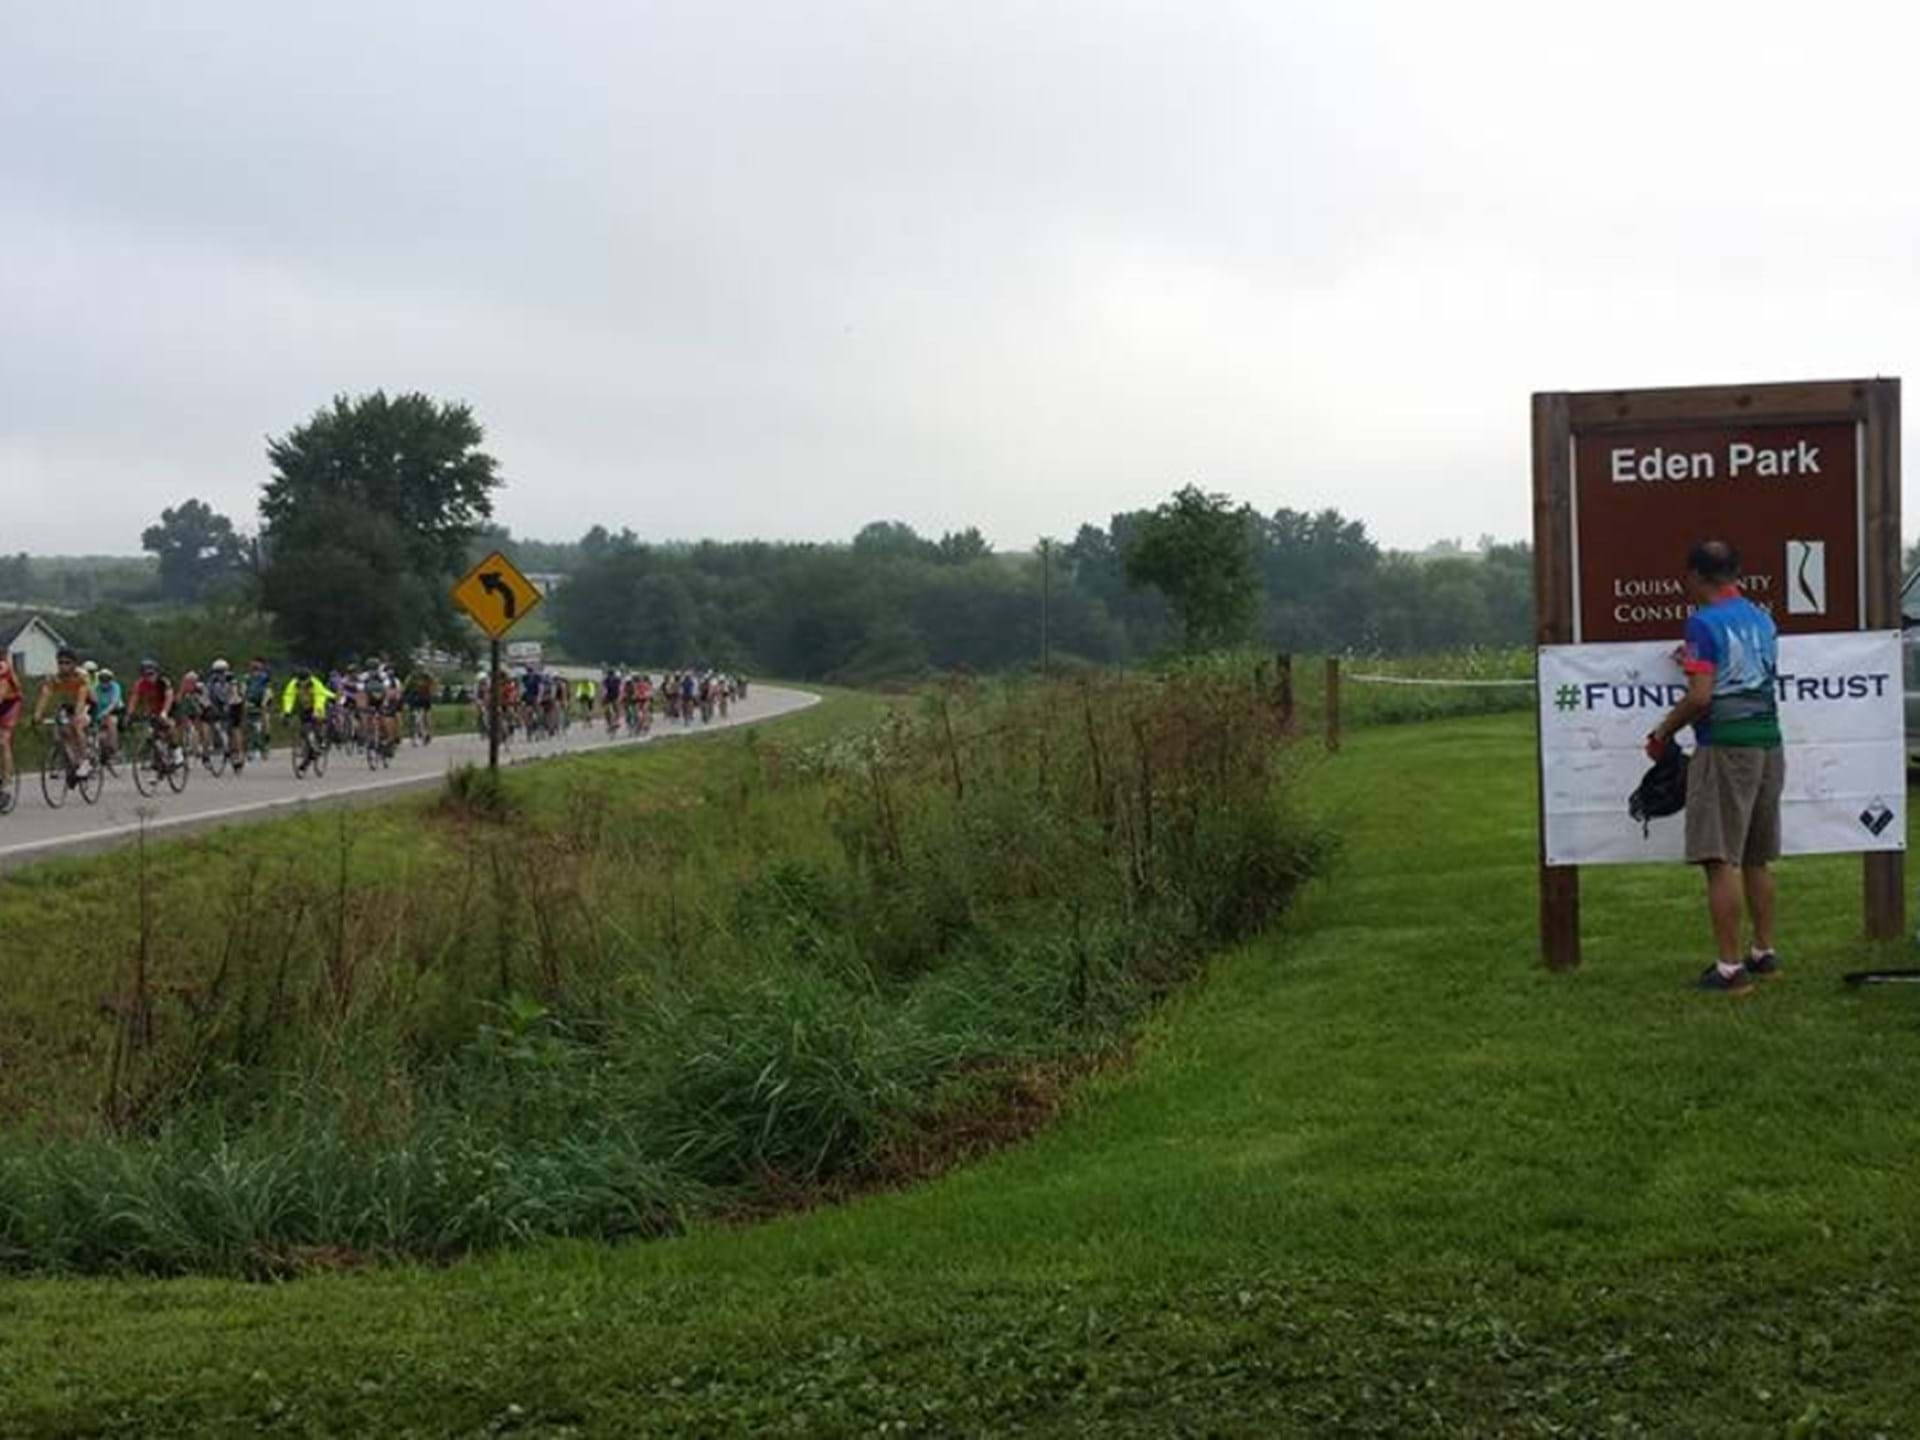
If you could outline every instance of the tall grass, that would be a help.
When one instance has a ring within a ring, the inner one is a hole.
[[[295,858],[228,866],[218,888],[147,884],[145,911],[114,934],[128,965],[100,1012],[114,1037],[91,1105],[18,1117],[0,1144],[0,1266],[270,1272],[364,1256],[446,1256],[539,1235],[645,1236],[670,1232],[690,1213],[775,1205],[949,1159],[972,1143],[982,1110],[1123,1046],[1144,1011],[1199,970],[1209,950],[1268,924],[1327,856],[1328,840],[1290,806],[1289,754],[1268,689],[1237,661],[1149,675],[1001,685],[948,684],[824,744],[784,745],[747,731],[697,793],[643,805],[608,780],[624,773],[614,758],[491,782],[455,777],[405,856],[361,854],[351,817]]]

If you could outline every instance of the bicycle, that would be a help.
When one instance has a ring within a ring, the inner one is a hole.
[[[298,736],[288,750],[296,780],[304,778],[310,769],[316,779],[325,775],[330,745],[325,728],[320,720],[309,714],[301,718]]]
[[[50,808],[62,808],[70,791],[78,790],[87,805],[96,804],[103,789],[105,774],[98,761],[97,748],[90,736],[82,736],[82,760],[76,765],[70,754],[62,731],[78,723],[74,720],[49,722],[51,737],[42,761],[41,782],[43,796]]]
[[[177,794],[186,790],[191,766],[189,758],[177,740],[161,738],[156,727],[149,721],[146,734],[137,751],[131,771],[136,789],[144,798],[154,796],[163,785]]]
[[[91,734],[97,761],[109,778],[117,778],[124,758],[123,744],[117,726],[110,743],[103,721],[96,719],[93,723]]]
[[[244,752],[247,757],[265,761],[270,755],[270,735],[265,710],[251,707],[247,714],[244,741]]]
[[[217,777],[225,773],[230,761],[230,734],[224,719],[203,719],[197,728],[198,758],[203,767],[211,774]]]

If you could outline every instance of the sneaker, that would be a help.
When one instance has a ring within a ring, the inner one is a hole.
[[[1703,991],[1727,994],[1744,994],[1753,992],[1754,982],[1743,968],[1732,977],[1724,976],[1717,965],[1709,964],[1692,983],[1692,988]]]
[[[1744,964],[1744,969],[1747,976],[1757,979],[1773,979],[1781,977],[1781,971],[1775,953],[1770,951],[1762,955],[1749,955]]]

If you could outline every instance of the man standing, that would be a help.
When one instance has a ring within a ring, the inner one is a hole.
[[[1741,595],[1737,551],[1723,541],[1711,540],[1696,545],[1687,553],[1685,587],[1695,609],[1686,623],[1681,665],[1688,678],[1688,692],[1647,738],[1647,753],[1656,759],[1680,729],[1692,725],[1697,744],[1687,770],[1685,859],[1703,866],[1718,960],[1697,978],[1694,988],[1725,994],[1749,993],[1755,980],[1780,974],[1773,946],[1774,880],[1768,865],[1781,853],[1780,809],[1785,770],[1777,705],[1777,633],[1770,615]],[[1742,952],[1742,895],[1752,931],[1752,947]]]

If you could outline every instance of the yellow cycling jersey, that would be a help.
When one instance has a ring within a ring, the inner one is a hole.
[[[291,716],[299,709],[308,710],[317,715],[323,715],[326,705],[336,697],[317,675],[304,682],[297,677],[290,679],[285,686],[282,697],[283,714]],[[304,685],[310,693],[300,694]]]

